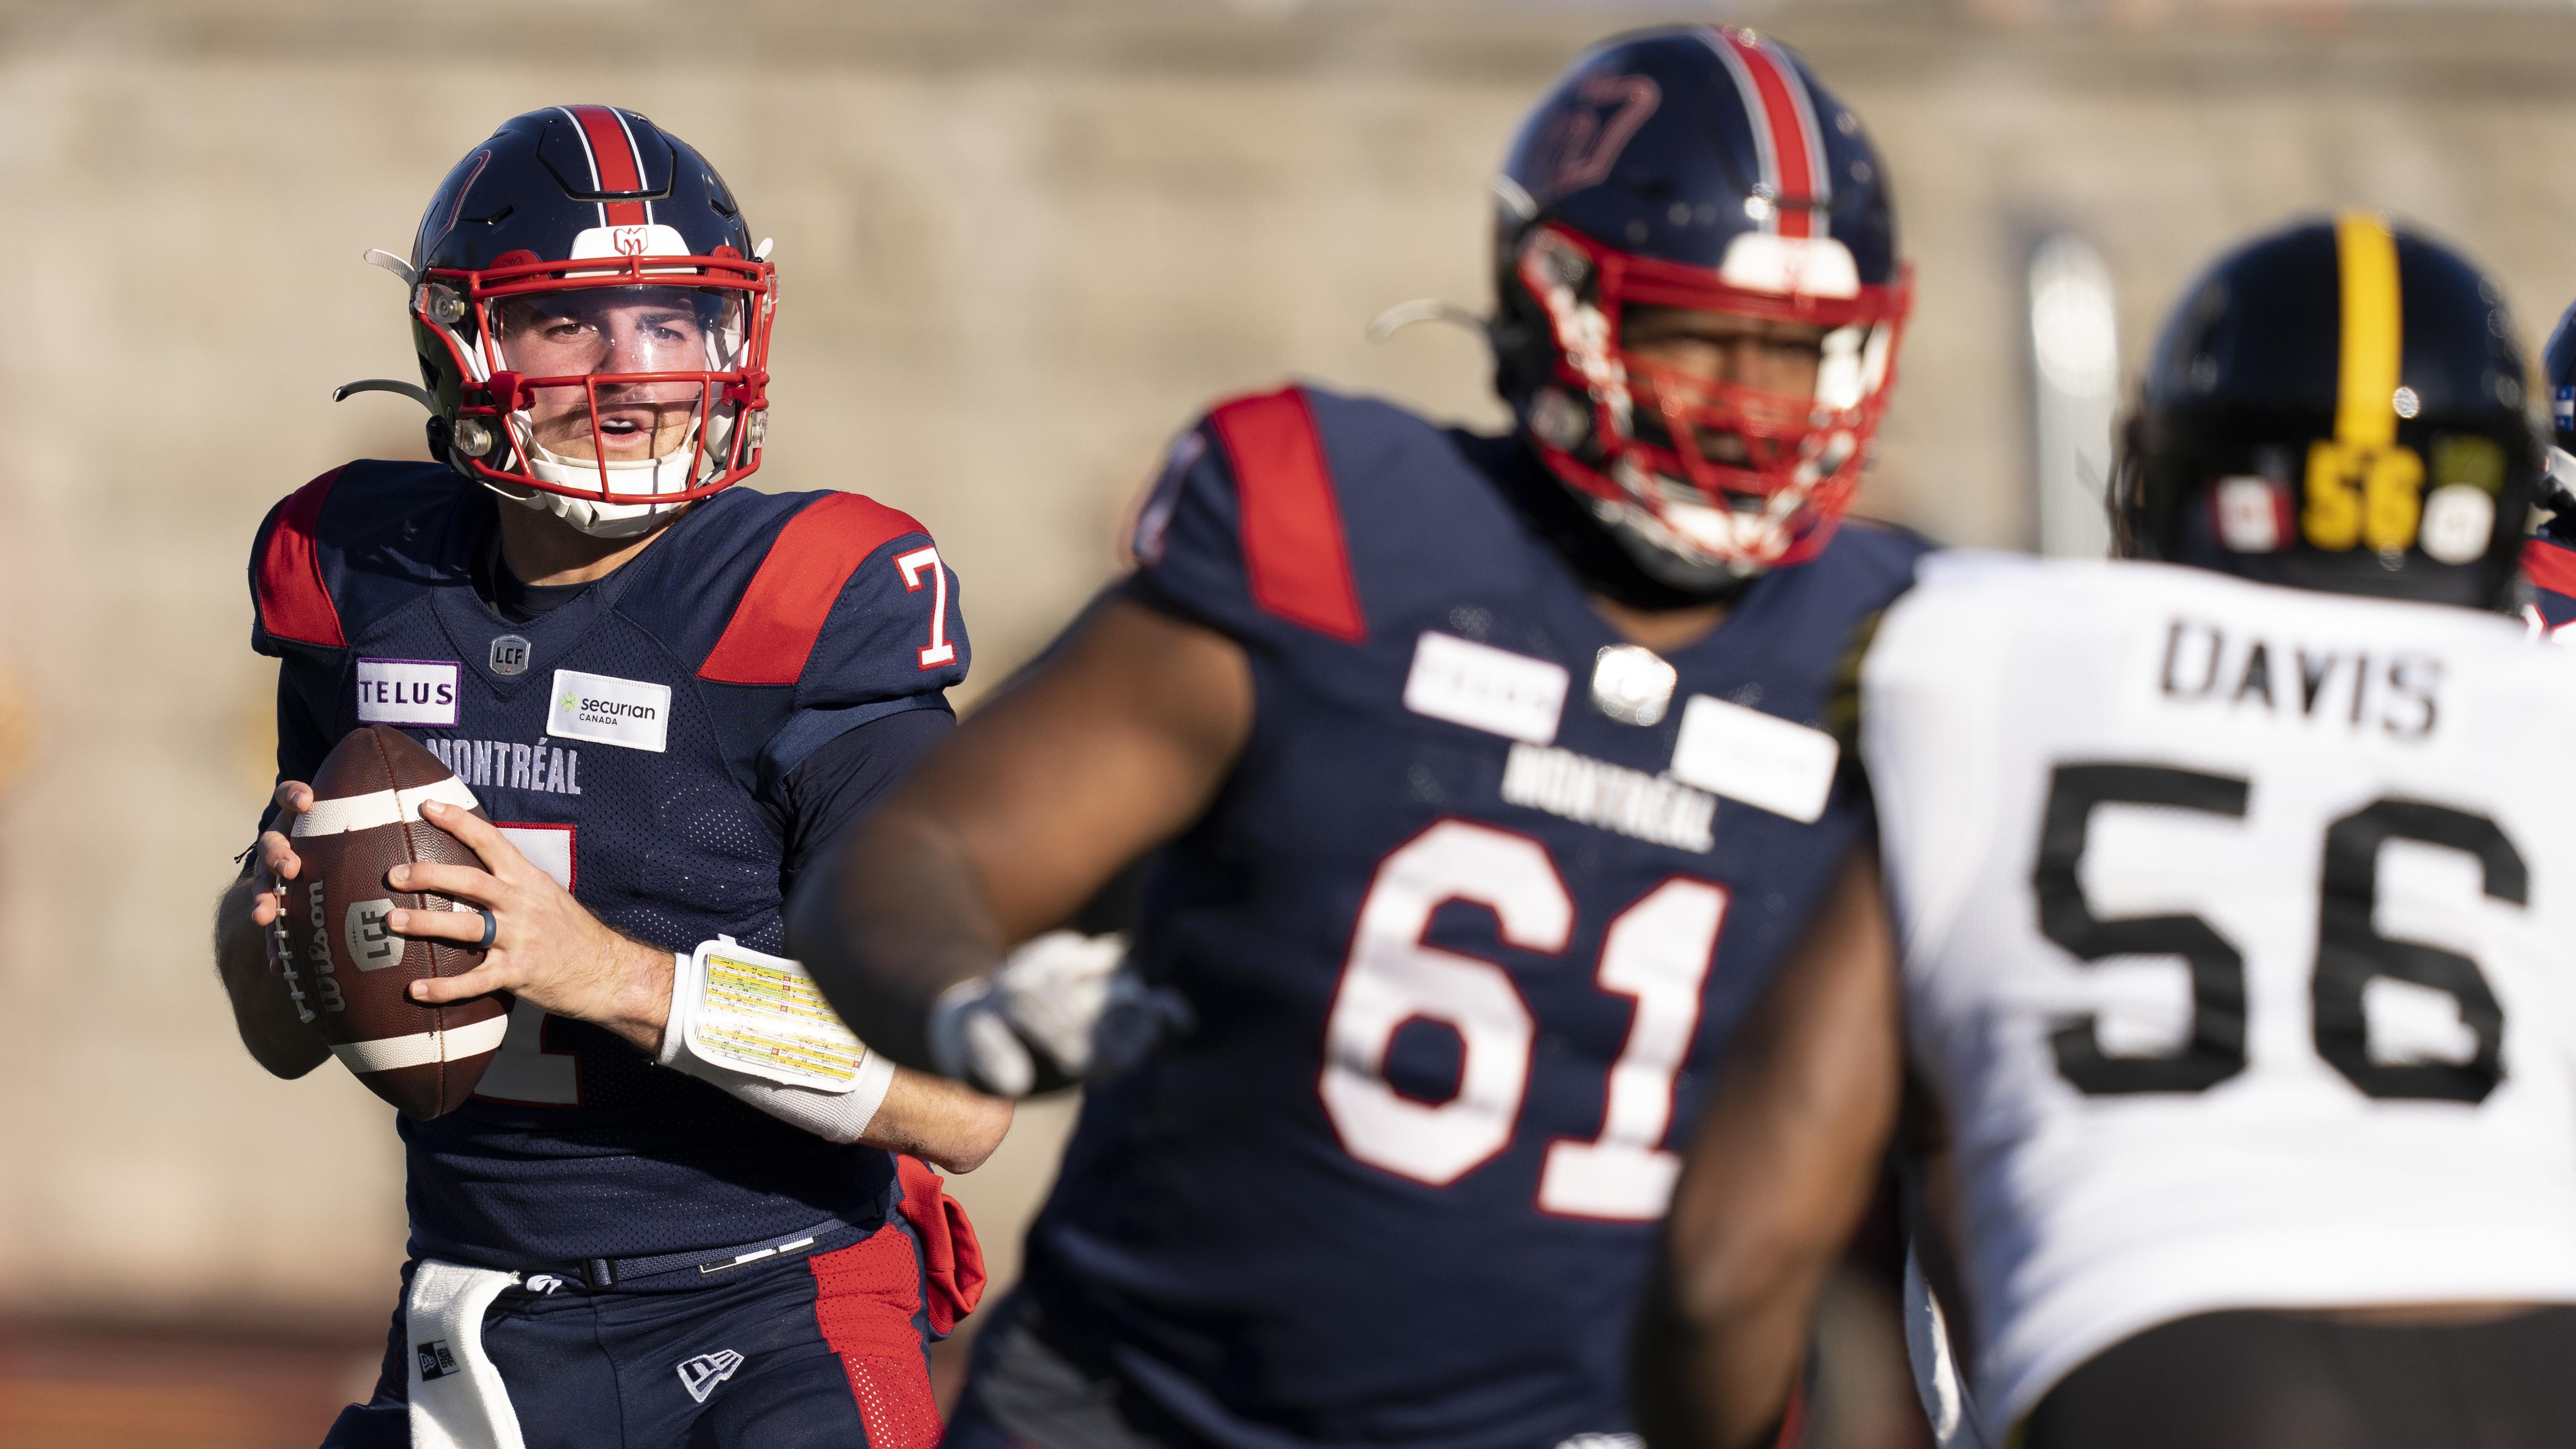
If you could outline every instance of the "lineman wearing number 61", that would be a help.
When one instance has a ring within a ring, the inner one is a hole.
[[[2576,1401],[2576,782],[2560,764],[2576,702],[2576,657],[2527,643],[2515,622],[2517,554],[2540,463],[2513,328],[2490,281],[2439,244],[2358,213],[2265,236],[2222,260],[2185,294],[2155,349],[2114,490],[2126,562],[1943,558],[1887,616],[1860,670],[1860,744],[1879,810],[1884,859],[1858,852],[1820,926],[1780,975],[1708,1109],[1673,1210],[1673,1281],[1639,1342],[1655,1446],[1754,1446],[1796,1380],[1816,1285],[1878,1174],[1914,1062],[1916,1149],[1932,1155],[1922,1257],[1959,1263],[1945,1306],[1974,1396],[1936,1398],[1945,1431],[2039,1449],[2526,1449],[2566,1444]]]
[[[781,1065],[815,1030],[760,1003],[794,1004],[780,905],[805,859],[950,725],[944,694],[968,665],[952,577],[914,520],[853,493],[762,494],[734,486],[760,463],[774,275],[725,185],[698,152],[637,113],[570,105],[516,116],[466,154],[435,193],[402,274],[425,388],[376,382],[427,403],[433,461],[348,463],[288,496],[261,527],[252,560],[256,649],[279,659],[277,800],[218,922],[219,959],[245,1045],[273,1073],[299,1077],[330,1056],[262,955],[262,935],[299,879],[298,838],[419,816],[473,846],[485,867],[398,866],[384,893],[435,892],[467,910],[386,910],[398,935],[492,948],[474,971],[413,986],[422,1002],[510,990],[516,1005],[471,1101],[433,1120],[405,1120],[411,1253],[382,1380],[326,1441],[344,1446],[843,1445],[920,1449],[939,1438],[922,1343],[970,1304],[981,1276],[970,1239],[928,1172],[896,1151],[970,1169],[1000,1140],[1008,1107],[856,1051]],[[334,742],[361,724],[405,730],[447,762],[493,824],[444,803],[354,796],[317,804],[307,782]],[[459,1030],[415,1039],[434,1056],[492,1052]],[[720,976],[753,985],[719,999],[706,984]]]
[[[1849,630],[1907,583],[1920,543],[1843,517],[1880,412],[1908,293],[1880,164],[1855,119],[1791,53],[1751,32],[1688,26],[1614,39],[1581,59],[1531,115],[1496,186],[1499,384],[1521,427],[1503,438],[1445,430],[1389,405],[1296,388],[1221,404],[1181,437],[1140,515],[1137,571],[1049,661],[936,752],[797,904],[797,941],[826,990],[876,1046],[1000,1090],[1088,1073],[1095,1083],[1012,1304],[982,1336],[952,1445],[1397,1445],[1529,1449],[1626,1430],[1619,1348],[1699,1084],[1866,819],[1818,722]],[[1075,993],[1020,961],[988,980],[1010,945],[1058,924],[1130,859],[1167,840],[1141,901],[1136,1004],[1092,1040],[1057,1030]],[[1160,1020],[1164,1039],[1147,1050],[1121,1023]]]

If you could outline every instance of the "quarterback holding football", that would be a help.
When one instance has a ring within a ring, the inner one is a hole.
[[[784,949],[781,905],[812,853],[952,724],[945,696],[969,664],[955,578],[914,519],[853,492],[766,495],[735,486],[761,462],[776,277],[731,191],[698,151],[632,110],[568,105],[518,115],[465,154],[433,195],[408,260],[370,254],[401,279],[423,380],[354,383],[426,405],[432,462],[352,461],[288,495],[259,528],[250,566],[257,650],[278,659],[278,787],[245,875],[220,906],[217,956],[244,1044],[270,1072],[296,1077],[335,1055],[402,1110],[411,1241],[382,1378],[331,1430],[331,1446],[934,1445],[924,1345],[974,1304],[982,1271],[970,1229],[921,1160],[971,1169],[1007,1130],[1009,1106],[898,1067],[849,1036]]]

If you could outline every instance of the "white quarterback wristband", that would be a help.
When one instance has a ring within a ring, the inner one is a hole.
[[[686,954],[675,953],[673,993],[657,1064],[705,1080],[766,1114],[840,1144],[859,1141],[881,1106],[895,1074],[892,1062],[859,1043],[829,1006],[798,962],[750,949],[721,935]]]

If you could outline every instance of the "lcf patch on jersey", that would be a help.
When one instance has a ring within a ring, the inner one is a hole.
[[[1170,848],[1147,887],[1135,954],[1146,976],[1190,1002],[1196,1030],[1089,1097],[1058,1188],[1031,1239],[1030,1288],[1048,1323],[1111,1341],[1134,1386],[1216,1441],[1518,1446],[1625,1428],[1621,1345],[1688,1122],[1720,1044],[1768,978],[1868,818],[1820,721],[1846,636],[1906,585],[1922,545],[1893,531],[1848,525],[1817,560],[1754,581],[1714,634],[1662,657],[1624,641],[1514,501],[1555,484],[1511,442],[1444,431],[1388,405],[1298,388],[1221,405],[1181,441],[1141,513],[1131,598],[1225,634],[1248,655],[1258,716],[1245,752],[1207,815]]]
[[[902,709],[940,708],[969,663],[955,580],[912,518],[853,493],[767,495],[735,487],[695,503],[633,559],[564,604],[522,623],[503,619],[473,586],[494,555],[498,498],[431,463],[356,462],[314,481],[273,509],[253,551],[254,648],[279,658],[279,777],[305,780],[338,738],[364,722],[397,724],[450,764],[513,843],[614,929],[658,947],[683,952],[721,933],[768,952],[781,950],[782,843],[768,804],[785,774],[838,734]],[[802,1230],[830,1214],[863,1224],[880,1209],[894,1169],[883,1152],[823,1143],[686,1076],[658,1068],[606,1031],[520,1005],[474,1100],[435,1121],[403,1120],[415,1251],[499,1268],[720,1247]]]

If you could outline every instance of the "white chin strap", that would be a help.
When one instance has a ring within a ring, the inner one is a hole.
[[[524,490],[486,481],[495,493],[527,507],[554,514],[585,535],[606,538],[635,537],[651,530],[661,518],[685,506],[678,502],[628,503],[573,496],[541,490]],[[646,460],[605,462],[604,473],[610,492],[626,495],[685,494],[694,484],[691,466],[698,456],[695,424],[679,447],[662,457]],[[604,474],[601,461],[561,456],[530,439],[522,418],[513,416],[513,431],[519,434],[529,473],[542,481],[562,487],[598,487]],[[732,418],[718,415],[707,426],[710,459],[723,455],[732,433]]]

